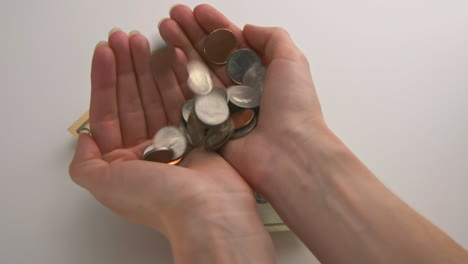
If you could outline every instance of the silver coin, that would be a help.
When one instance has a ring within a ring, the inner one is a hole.
[[[227,121],[222,124],[208,129],[204,142],[205,149],[210,150],[216,150],[220,148],[229,141],[229,140],[234,132],[234,126],[232,120],[228,119]]]
[[[224,98],[225,98],[226,102],[230,101],[229,100],[227,92],[227,89],[218,87],[212,89],[211,93],[215,93]]]
[[[192,146],[196,147],[202,144],[205,134],[207,128],[198,118],[194,111],[190,114],[187,124],[187,133],[190,140]]]
[[[227,62],[227,73],[231,80],[237,84],[241,84],[244,76],[247,71],[251,68],[257,65],[261,65],[261,60],[259,56],[252,50],[248,49],[239,49],[230,55]]]
[[[234,139],[246,136],[248,134],[256,127],[258,118],[255,116],[251,123],[247,126],[241,129],[234,131],[234,132],[231,138]]]
[[[189,76],[188,81],[188,85],[192,92],[197,95],[208,94],[212,90],[213,86],[212,80],[211,78],[210,71],[206,65],[202,62],[198,61],[192,61],[188,63],[188,74]]]
[[[254,192],[254,196],[256,200],[256,202],[260,204],[265,204],[269,202],[259,194],[256,192]]]
[[[155,150],[155,149],[154,145],[151,145],[149,146],[145,149],[143,153],[143,157],[148,153]]]
[[[261,65],[259,65],[251,68],[245,73],[242,84],[246,86],[249,86],[258,89],[259,91],[263,91],[263,85],[266,73],[266,68]]]
[[[260,105],[261,95],[260,91],[258,89],[248,86],[240,85],[236,85],[238,86],[232,86],[227,89],[228,96],[231,103],[241,108],[255,108],[259,106]]]
[[[188,132],[187,127],[188,119],[187,122],[180,122],[179,129],[185,136],[189,145],[192,145],[192,141]]]
[[[185,152],[187,148],[187,140],[185,136],[178,128],[171,126],[167,126],[160,129],[156,134],[153,139],[153,144],[156,149],[166,148],[171,149],[174,153],[173,160],[177,159],[182,156]]]
[[[221,124],[226,121],[229,117],[229,109],[226,100],[221,96],[217,93],[209,93],[209,94],[196,97],[194,105],[194,109],[196,114],[200,121],[209,126],[215,126]]]
[[[191,100],[186,101],[183,106],[182,109],[182,116],[184,121],[187,122],[188,122],[188,119],[193,109],[194,105],[194,99],[189,99]]]
[[[171,149],[167,148],[163,148],[157,149],[152,145],[145,149],[145,151],[143,157],[144,160],[165,163],[169,163],[174,160],[173,159],[174,153]]]

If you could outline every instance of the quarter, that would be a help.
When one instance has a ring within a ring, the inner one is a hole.
[[[209,93],[213,87],[210,71],[206,65],[200,61],[196,60],[188,63],[188,69],[187,67],[189,77],[188,78],[188,85],[191,90],[194,94],[200,95]]]
[[[226,101],[223,97],[216,93],[209,93],[209,94],[196,97],[194,105],[194,109],[196,114],[200,121],[209,126],[215,126],[220,124],[224,122],[228,119],[229,115],[229,109]]]
[[[259,56],[253,51],[249,49],[239,49],[230,55],[227,62],[227,73],[231,80],[237,84],[241,84],[243,80],[245,73],[254,66],[261,65],[261,60]]]
[[[255,108],[259,106],[261,98],[261,93],[258,89],[248,86],[240,85],[232,86],[227,89],[227,91],[230,103],[241,108]]]
[[[167,126],[160,129],[156,134],[153,139],[153,144],[156,150],[157,149],[167,148],[173,151],[173,156],[171,160],[175,160],[182,156],[185,152],[187,148],[187,140],[185,136],[178,128],[171,126]]]

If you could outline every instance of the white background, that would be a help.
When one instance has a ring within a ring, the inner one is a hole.
[[[393,191],[464,246],[468,247],[468,12],[468,1],[408,0],[304,1],[299,0],[277,1],[236,0],[232,1],[209,1],[240,26],[246,23],[281,26],[288,30],[309,59],[320,99],[329,125],[342,139]],[[172,263],[168,241],[159,234],[116,217],[92,199],[88,193],[74,185],[68,177],[67,168],[74,150],[74,139],[66,130],[88,107],[90,61],[95,43],[106,38],[109,29],[117,25],[127,31],[138,29],[149,37],[154,46],[158,41],[157,22],[166,15],[175,1],[60,0],[26,1],[17,0],[0,2],[0,21],[2,25],[0,71],[1,95],[0,114],[2,127],[0,141],[1,150],[0,169],[0,263]],[[273,234],[279,263],[314,263],[313,257],[292,233]],[[199,1],[186,1],[193,8]]]

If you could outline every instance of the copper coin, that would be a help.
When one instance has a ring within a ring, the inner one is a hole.
[[[168,163],[170,165],[177,165],[182,159],[182,157],[179,158]]]
[[[143,158],[143,159],[147,161],[151,161],[163,163],[170,163],[173,159],[174,152],[170,149],[166,148],[155,149],[154,146],[150,146],[145,152]]]
[[[223,64],[227,63],[227,60],[230,55],[237,47],[238,41],[235,35],[230,30],[223,28],[212,31],[206,38],[204,42],[204,52],[206,56],[212,63],[217,64]]]
[[[252,121],[255,115],[255,114],[254,110],[250,109],[246,109],[232,114],[231,117],[234,123],[234,129],[236,130],[241,129],[249,125]]]

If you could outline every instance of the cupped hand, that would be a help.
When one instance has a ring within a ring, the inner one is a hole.
[[[80,134],[77,149],[69,170],[71,178],[78,184],[90,191],[96,199],[116,213],[131,221],[151,227],[166,234],[171,232],[171,228],[176,228],[189,222],[196,223],[206,218],[211,224],[220,221],[227,225],[227,216],[234,221],[239,217],[247,221],[246,225],[261,226],[251,189],[232,167],[219,155],[201,150],[194,150],[177,166],[145,161],[141,160],[143,150],[150,144],[150,140],[160,128],[169,124],[179,125],[181,107],[187,95],[179,81],[184,72],[181,68],[185,67],[186,59],[183,52],[177,49],[166,48],[151,55],[147,39],[140,33],[134,32],[129,36],[120,30],[115,30],[110,33],[108,42],[99,43],[95,50],[92,63],[91,82],[90,126],[92,135]],[[259,233],[266,232],[257,228]]]
[[[226,28],[230,30],[237,36],[239,43],[239,48],[251,48],[258,53],[267,69],[260,109],[258,124],[254,131],[244,138],[233,140],[224,148],[223,155],[229,162],[246,180],[254,189],[267,196],[271,196],[273,191],[268,189],[268,185],[275,181],[277,186],[279,181],[288,179],[286,174],[275,178],[270,175],[280,172],[277,168],[307,165],[310,161],[304,148],[313,146],[319,134],[327,134],[328,130],[323,120],[320,105],[315,90],[308,63],[304,55],[296,46],[287,32],[280,28],[259,27],[250,25],[246,25],[242,31],[217,10],[209,5],[204,4],[196,7],[193,11],[188,7],[183,5],[176,5],[170,12],[170,18],[163,21],[160,25],[160,33],[164,40],[169,44],[179,48],[191,59],[203,59],[203,42],[207,35],[212,31],[219,28]],[[233,84],[227,75],[225,66],[216,65],[206,61],[216,75],[214,82],[225,87]]]

